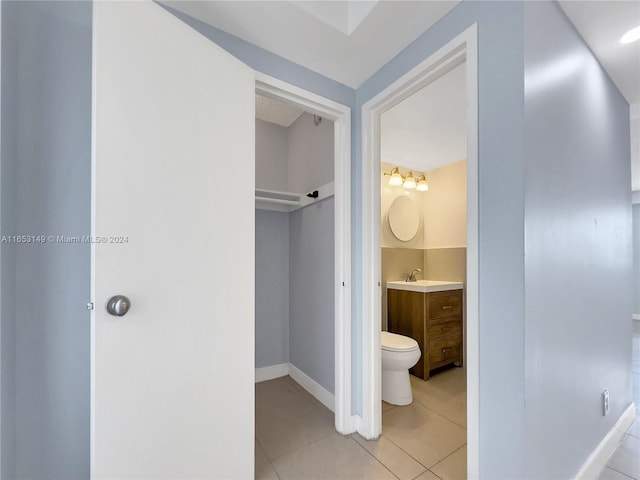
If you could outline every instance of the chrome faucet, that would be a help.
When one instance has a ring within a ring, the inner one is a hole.
[[[407,275],[406,282],[416,282],[417,280],[415,276],[416,273],[420,273],[421,274],[423,273],[421,269],[417,268]]]

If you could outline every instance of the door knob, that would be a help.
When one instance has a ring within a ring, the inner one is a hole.
[[[109,314],[116,316],[123,316],[129,311],[131,304],[130,300],[126,296],[122,295],[115,295],[110,298],[107,303],[106,308]]]

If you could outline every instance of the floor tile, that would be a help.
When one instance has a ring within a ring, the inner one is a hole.
[[[461,447],[466,443],[466,430],[452,422],[415,402],[411,405],[406,407],[397,407],[383,414],[383,434],[424,466],[428,468],[442,460]]]
[[[633,480],[629,477],[608,467],[607,466],[598,478],[598,480]]]
[[[259,468],[256,468],[255,476],[255,480],[280,480],[280,478],[270,463],[266,463]]]
[[[640,478],[640,439],[630,435],[625,435],[624,439],[609,461],[607,466],[619,472],[636,479]]]
[[[268,411],[271,415],[278,416],[299,416],[309,412],[314,407],[311,403],[293,384],[290,378],[287,376],[264,382],[257,383],[255,386],[255,401],[256,411]]]
[[[426,383],[438,388],[449,392],[452,394],[466,393],[466,369],[464,368],[451,367],[435,372]]]
[[[304,480],[323,479],[337,480],[346,479],[352,480],[387,479],[392,480],[396,478],[351,438],[334,433],[312,444],[276,459],[272,463],[281,480]]]
[[[466,480],[467,476],[467,448],[464,446],[431,468],[434,473],[443,480]]]
[[[460,387],[455,383],[446,383],[444,382],[436,383],[431,380],[425,381],[412,376],[411,381],[414,400],[461,426],[466,428],[466,422],[467,398],[465,390],[460,391]],[[440,375],[443,375],[450,372],[444,372]]]
[[[257,441],[258,440],[254,441],[254,463],[256,470],[260,467],[266,463],[268,463],[268,460],[264,451]]]
[[[332,420],[326,415],[312,408],[301,416],[287,416],[262,410],[256,410],[255,427],[255,435],[268,458],[273,459],[318,440],[334,432],[335,428]]]
[[[395,405],[390,404],[384,401],[382,401],[382,412],[384,412],[392,409],[395,408]]]
[[[413,480],[441,480],[439,477],[432,472],[428,470],[422,474],[418,477],[417,477]]]
[[[383,435],[378,440],[367,440],[358,434],[355,434],[351,437],[362,446],[397,477],[401,480],[411,480],[427,469],[416,461],[399,447]]]

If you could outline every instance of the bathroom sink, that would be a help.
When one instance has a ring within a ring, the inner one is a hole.
[[[463,283],[461,282],[426,280],[419,280],[415,282],[397,281],[391,281],[386,283],[387,289],[406,290],[420,292],[432,292],[452,290],[458,290],[463,288]]]

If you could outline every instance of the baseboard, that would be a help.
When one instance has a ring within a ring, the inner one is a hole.
[[[335,396],[310,377],[292,364],[284,363],[282,364],[274,365],[255,369],[255,383],[266,381],[289,375],[301,386],[314,397],[334,413],[335,411]]]
[[[289,363],[284,363],[282,364],[274,365],[255,369],[255,383],[257,383],[281,377],[289,375]]]
[[[636,417],[636,408],[634,403],[631,404],[618,420],[614,426],[607,434],[585,462],[575,478],[575,480],[593,480],[597,479],[604,469],[616,449],[622,440],[626,432],[634,421]]]
[[[333,412],[335,412],[335,396],[306,374],[292,364],[289,364],[289,375],[299,384],[326,407]]]

